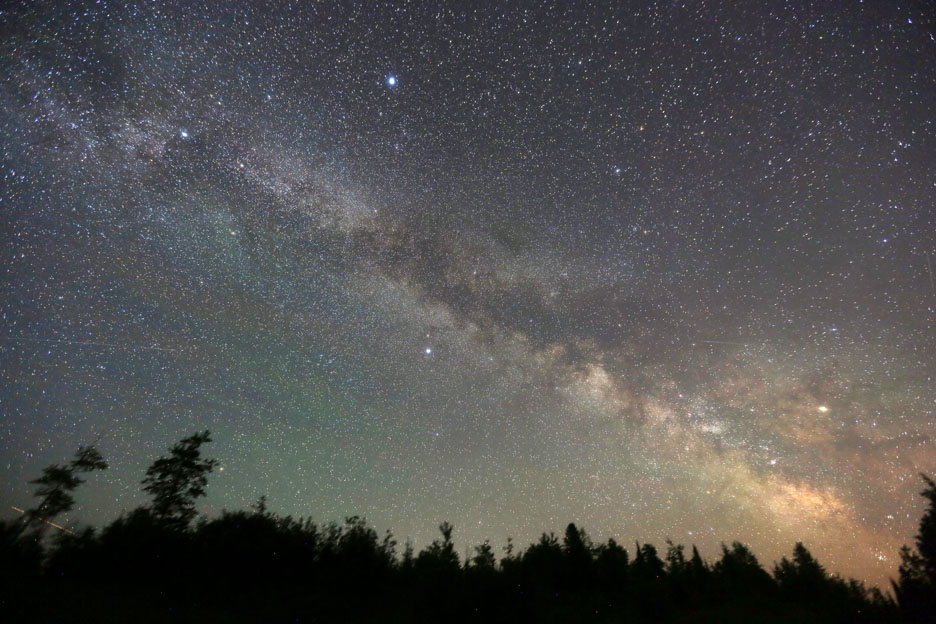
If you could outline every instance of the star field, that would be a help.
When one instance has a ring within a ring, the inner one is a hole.
[[[882,586],[896,571],[898,547],[911,541],[923,507],[918,473],[936,471],[936,284],[936,142],[936,13],[928,2],[739,3],[459,3],[231,2],[202,7],[179,3],[15,2],[0,11],[0,268],[0,501],[23,507],[40,469],[94,440],[112,467],[85,484],[67,522],[99,524],[145,502],[139,484],[147,466],[176,440],[207,427],[215,440],[206,450],[223,468],[212,473],[203,512],[245,507],[266,493],[272,511],[326,521],[357,514],[421,548],[444,519],[453,522],[459,547],[512,537],[522,545],[573,520],[598,538],[695,544],[711,558],[722,541],[741,540],[769,565],[801,539],[828,569]]]

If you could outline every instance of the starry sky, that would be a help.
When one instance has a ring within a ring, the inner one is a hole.
[[[476,2],[127,2],[9,2],[0,12],[0,493],[4,516],[31,503],[29,478],[95,439],[112,468],[89,478],[66,522],[101,524],[146,501],[138,485],[147,466],[180,438],[210,428],[215,440],[205,451],[220,460],[201,510],[242,509],[266,493],[272,511],[329,522],[356,513],[422,549],[449,519],[460,551],[489,537],[499,548],[510,534],[520,546],[573,520],[598,540],[695,543],[711,558],[722,541],[743,540],[769,566],[801,539],[827,568],[881,585],[896,571],[898,547],[911,541],[923,509],[919,471],[936,471],[936,208],[936,10],[930,2]]]

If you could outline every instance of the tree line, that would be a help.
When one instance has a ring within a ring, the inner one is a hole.
[[[34,482],[37,504],[15,520],[0,522],[0,612],[32,621],[178,622],[586,622],[936,622],[936,484],[924,474],[926,510],[913,548],[904,545],[892,595],[828,572],[800,542],[768,572],[748,547],[740,543],[723,544],[716,561],[704,560],[694,545],[690,551],[668,540],[663,551],[648,543],[625,547],[613,539],[595,544],[584,530],[570,523],[562,536],[544,532],[537,542],[519,550],[509,538],[499,557],[488,540],[472,548],[463,559],[455,550],[452,524],[442,522],[439,537],[417,554],[409,541],[401,547],[389,531],[381,535],[360,516],[349,517],[342,523],[320,524],[271,512],[263,497],[248,510],[225,511],[215,518],[199,517],[194,506],[206,493],[208,478],[217,461],[201,457],[201,447],[212,440],[207,430],[181,440],[150,466],[141,482],[152,503],[124,514],[99,530],[91,527],[75,532],[55,524],[55,518],[74,507],[74,494],[87,473],[108,468],[95,446],[80,448],[70,463],[49,465]]]

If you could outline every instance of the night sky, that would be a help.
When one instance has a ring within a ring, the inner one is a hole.
[[[499,550],[510,534],[520,546],[573,520],[598,540],[694,543],[711,559],[722,541],[741,540],[768,566],[801,540],[828,569],[880,584],[896,572],[898,546],[911,542],[924,507],[918,472],[936,472],[936,38],[936,10],[931,2],[646,2],[514,3],[240,2],[211,3],[29,2],[6,4],[0,13],[0,497],[5,517],[32,503],[29,479],[95,439],[112,468],[89,477],[67,524],[101,524],[147,501],[138,485],[148,465],[180,438],[210,428],[214,438],[205,453],[219,460],[201,510],[242,509],[266,493],[272,510],[325,522],[357,513],[420,549],[436,536],[441,520],[453,522],[458,550],[490,538]]]

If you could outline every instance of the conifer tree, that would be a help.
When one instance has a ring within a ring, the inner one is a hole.
[[[481,544],[474,547],[474,555],[469,560],[474,569],[478,570],[493,571],[496,566],[496,560],[493,549],[490,544],[490,540],[486,540]]]
[[[920,522],[920,527],[916,539],[916,548],[912,549],[904,544],[900,551],[901,563],[899,567],[899,580],[892,583],[904,620],[908,622],[929,622],[936,621],[936,483],[926,475],[920,475],[927,486],[920,494],[929,501],[929,505]]]
[[[430,561],[441,570],[457,570],[459,567],[459,559],[454,547],[454,543],[452,539],[453,527],[448,521],[442,523],[439,527],[442,537],[441,541],[437,539],[432,542],[425,550],[420,553],[418,559],[424,561]]]

